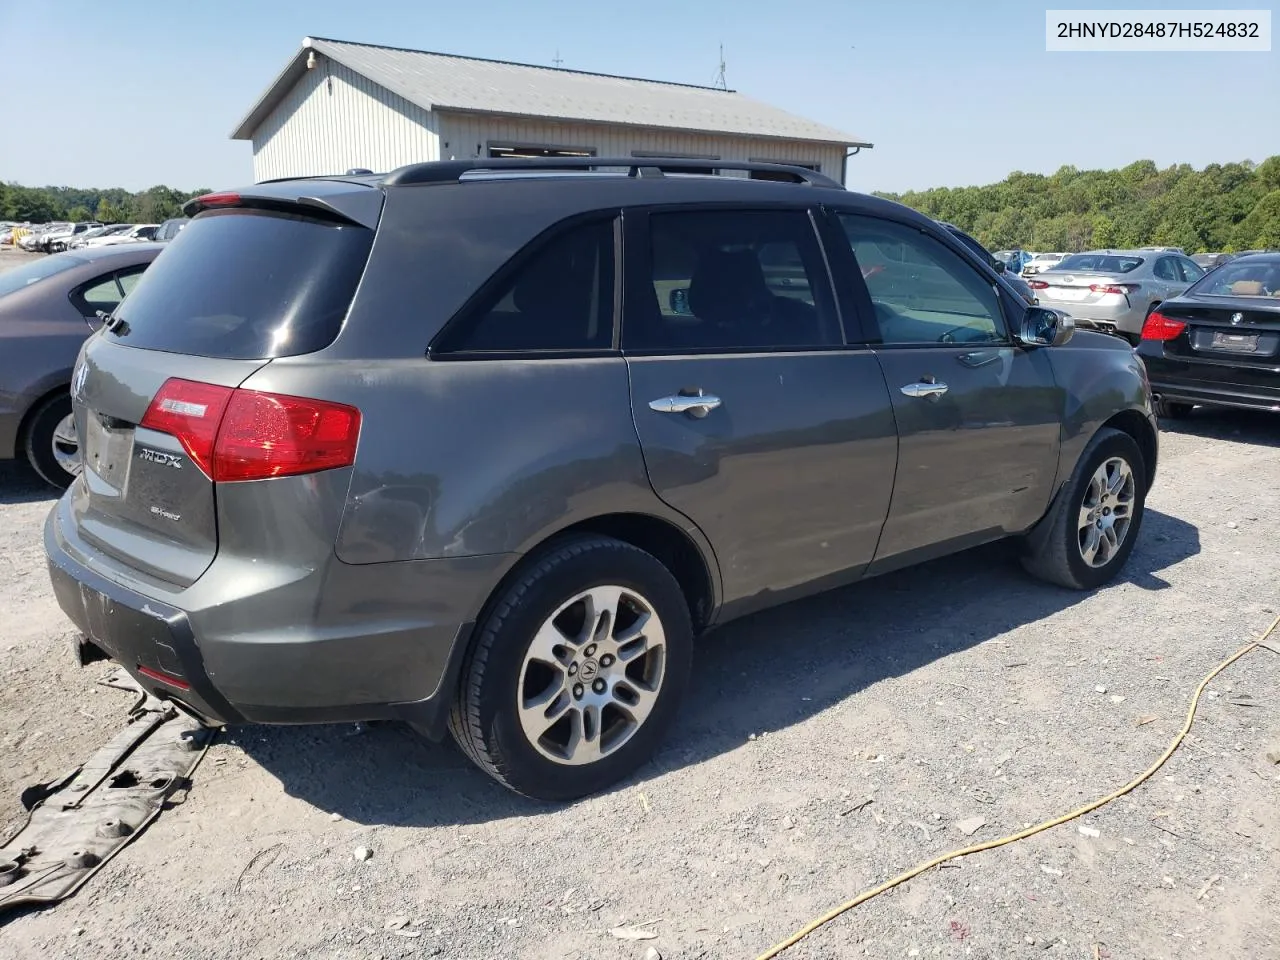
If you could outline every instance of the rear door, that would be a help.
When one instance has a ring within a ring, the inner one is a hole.
[[[722,574],[725,601],[739,612],[831,575],[856,577],[872,559],[892,489],[896,439],[887,390],[875,357],[866,348],[846,348],[811,212],[800,208],[695,210],[627,211],[626,286],[623,343],[629,372],[633,413],[651,483],[660,497],[699,526],[714,548]]]
[[[917,228],[889,220],[844,213],[836,215],[847,246],[833,257],[833,267],[852,276],[864,311],[873,318],[881,340],[875,351],[890,391],[899,435],[899,451],[892,503],[876,555],[877,570],[903,565],[1031,526],[1047,508],[1057,468],[1063,395],[1055,382],[1046,352],[1025,350],[1014,342],[1005,310],[1018,311],[1012,298],[1004,299],[991,279],[941,241]]]
[[[363,227],[299,213],[233,207],[197,216],[138,280],[122,278],[131,289],[102,332],[88,340],[72,380],[72,398],[85,468],[70,495],[78,533],[98,549],[144,574],[182,586],[192,583],[211,564],[217,549],[215,486],[209,460],[226,393],[275,357],[309,353],[329,344],[338,333],[369,253],[373,232]],[[160,395],[170,379],[186,382]]]

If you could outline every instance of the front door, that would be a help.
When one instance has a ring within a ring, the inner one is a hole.
[[[1055,382],[1047,353],[1018,346],[1010,333],[1001,293],[980,270],[938,238],[910,226],[873,217],[840,214],[838,218],[854,255],[854,280],[865,309],[873,315],[882,341],[875,349],[892,398],[899,439],[897,474],[890,510],[876,556],[876,570],[899,566],[1025,529],[1041,517],[1050,500],[1058,463],[1063,394]]]
[[[727,612],[732,615],[859,574],[872,560],[891,495],[896,439],[891,404],[879,364],[869,349],[846,349],[811,215],[804,209],[627,213],[627,282],[623,342],[629,370],[633,412],[651,483],[659,496],[699,526],[712,545],[720,567]]]

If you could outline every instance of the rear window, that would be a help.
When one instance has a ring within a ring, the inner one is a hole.
[[[0,297],[8,295],[47,278],[82,264],[84,260],[65,254],[59,254],[45,259],[29,263],[11,270],[0,272]]]
[[[1280,259],[1240,263],[1230,263],[1207,275],[1187,292],[1197,296],[1280,298]]]
[[[1058,264],[1059,269],[1070,271],[1112,273],[1129,273],[1141,266],[1145,259],[1139,257],[1091,254],[1078,254],[1065,257]]]
[[[311,353],[330,344],[339,332],[369,255],[374,233],[366,228],[271,211],[235,209],[208,212],[190,221],[148,271],[115,314],[122,321],[107,335],[140,348],[226,359],[262,359]]]

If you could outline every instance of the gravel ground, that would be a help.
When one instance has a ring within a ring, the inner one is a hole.
[[[834,904],[933,855],[1063,813],[1124,783],[1156,758],[1178,729],[1197,681],[1274,617],[1280,580],[1280,420],[1204,412],[1162,437],[1163,460],[1139,544],[1123,580],[1091,595],[1065,592],[1026,579],[1005,546],[992,546],[745,619],[709,636],[698,653],[688,704],[662,753],[634,780],[607,794],[568,806],[533,804],[509,794],[471,767],[452,746],[421,743],[400,727],[241,728],[225,734],[196,772],[194,789],[67,903],[0,919],[0,955],[7,958],[226,957],[642,958],[651,946],[667,958],[750,958]],[[795,960],[835,957],[1259,958],[1280,956],[1280,770],[1263,755],[1280,745],[1280,655],[1258,650],[1213,683],[1189,740],[1150,782],[1084,820],[931,872],[844,915],[784,955]],[[0,836],[20,825],[19,789],[79,764],[122,723],[129,696],[94,685],[105,665],[76,669],[69,653],[70,630],[48,589],[39,534],[52,497],[26,469],[0,464]],[[629,924],[657,933],[653,941],[623,941],[609,931]],[[985,822],[968,838],[957,825],[976,816]]]

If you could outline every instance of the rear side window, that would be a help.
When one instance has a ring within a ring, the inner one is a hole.
[[[652,351],[814,348],[838,344],[841,338],[828,290],[826,272],[809,214],[801,210],[771,211],[696,211],[650,215],[647,276],[633,287],[627,313],[625,345],[630,350]]]
[[[1173,281],[1179,281],[1181,278],[1178,272],[1175,259],[1173,258],[1162,258],[1156,262],[1154,269],[1154,273],[1157,278]]]
[[[107,336],[144,349],[230,359],[262,359],[311,353],[330,344],[338,334],[369,255],[374,233],[366,228],[271,211],[236,209],[209,212],[191,220],[147,271],[115,314],[120,321]]]
[[[499,275],[496,286],[482,294],[481,301],[452,323],[432,349],[432,353],[504,353],[600,351],[614,348],[614,220],[610,218],[569,226],[540,242],[513,261],[510,271]]]

